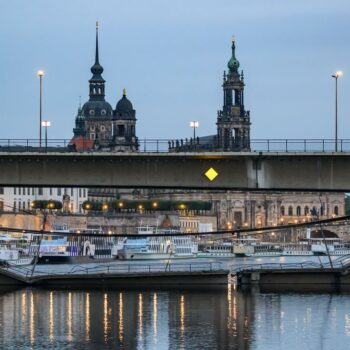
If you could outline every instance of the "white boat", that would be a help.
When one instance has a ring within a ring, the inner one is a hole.
[[[0,263],[7,265],[27,265],[32,263],[33,257],[29,255],[29,242],[23,239],[14,237],[10,235],[0,235]]]
[[[293,243],[281,244],[282,249],[282,256],[310,256],[314,255],[309,244],[305,244],[301,242],[302,243]]]
[[[197,257],[202,258],[232,258],[236,256],[233,252],[233,246],[231,242],[223,242],[221,243],[215,243],[203,245],[199,247],[199,251],[198,252]]]
[[[151,259],[185,258],[195,257],[198,251],[198,246],[190,236],[167,236],[167,234],[174,233],[179,233],[179,231],[173,230],[160,230],[148,226],[146,227],[141,227],[137,230],[140,237],[127,237],[123,239],[117,239],[114,243],[111,254],[113,258],[124,260]],[[151,237],[153,236],[141,237],[145,234],[153,234],[156,233],[163,233],[165,236],[159,236]]]

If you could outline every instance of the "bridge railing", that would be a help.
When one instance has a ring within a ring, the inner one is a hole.
[[[333,139],[252,139],[250,142],[250,147],[241,147],[237,145],[223,151],[237,151],[243,149],[243,151],[258,152],[322,152],[350,152],[350,139],[339,139],[337,142]],[[97,145],[93,146],[89,140],[82,140],[74,142],[70,139],[50,139],[46,140],[32,139],[0,139],[0,152],[83,152],[94,153],[114,150],[121,151],[129,145],[125,144],[120,144],[116,147]],[[213,142],[209,142],[199,138],[195,139],[182,139],[178,140],[170,139],[138,139],[138,152],[160,153],[173,152],[171,153],[182,152],[188,153],[220,151]],[[104,140],[106,144],[109,142]]]

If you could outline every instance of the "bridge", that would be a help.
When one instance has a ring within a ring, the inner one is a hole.
[[[261,149],[250,152],[197,152],[193,150],[189,152],[168,152],[161,139],[153,143],[153,148],[145,141],[145,149],[140,148],[140,152],[125,153],[100,150],[80,152],[72,152],[62,145],[57,145],[57,140],[51,141],[56,143],[55,147],[51,144],[43,148],[36,147],[26,140],[26,145],[18,144],[18,141],[8,140],[8,144],[0,143],[0,186],[34,186],[57,187],[62,186],[140,188],[168,188],[201,189],[207,190],[220,189],[266,191],[264,190],[309,191],[334,191],[345,192],[350,190],[350,143],[340,139],[339,153],[330,151],[335,142],[324,140],[274,140],[265,140]]]

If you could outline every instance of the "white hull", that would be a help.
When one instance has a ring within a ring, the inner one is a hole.
[[[170,254],[162,253],[151,253],[143,252],[145,253],[137,252],[125,252],[121,250],[121,251],[118,252],[117,259],[124,260],[149,260],[157,259],[159,260],[168,259],[172,256]]]
[[[117,256],[116,259],[123,260],[157,260],[174,259],[178,259],[195,258],[196,256],[195,254],[191,254],[187,255],[183,254],[173,254],[163,253],[141,252],[125,252],[121,250],[122,251],[119,251]]]

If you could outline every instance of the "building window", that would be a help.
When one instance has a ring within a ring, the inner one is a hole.
[[[283,206],[282,205],[280,211],[282,216],[286,215],[285,214],[285,207]]]
[[[84,187],[83,192],[83,196],[86,197],[86,189]]]
[[[50,186],[49,193],[50,191],[50,196],[52,196],[52,188]]]
[[[95,131],[95,126],[90,126],[90,131]]]
[[[81,188],[79,188],[79,196],[81,199],[82,195]]]
[[[17,189],[18,188],[14,187],[14,195],[18,194],[17,193]]]
[[[3,211],[4,209],[4,205],[3,201],[0,201],[0,211]]]
[[[18,209],[20,212],[21,208],[21,201],[19,201],[18,204]]]
[[[105,131],[105,126],[103,125],[101,125],[100,129],[101,131]]]
[[[62,190],[61,192],[61,188],[58,188],[57,191],[57,195],[60,196],[61,196]]]
[[[299,206],[297,206],[296,211],[296,215],[299,216],[301,215],[301,207]]]
[[[26,203],[23,201],[23,210],[25,210]]]
[[[309,207],[307,206],[305,206],[304,210],[304,214],[306,217],[309,213]]]
[[[21,187],[19,187],[18,192],[19,195],[21,195]]]
[[[288,208],[288,214],[289,216],[293,216],[293,208],[294,207],[290,206]]]
[[[334,206],[334,215],[338,215],[337,216],[339,215],[339,210],[338,206]]]
[[[38,190],[38,195],[41,196],[43,195],[43,188],[39,187]]]
[[[32,189],[32,195],[34,196],[35,191],[34,190],[34,186]]]
[[[73,197],[73,188],[71,188],[71,197]]]
[[[13,206],[13,211],[16,211],[17,208],[16,201],[14,201]]]
[[[26,188],[23,188],[23,195],[26,195]]]
[[[0,187],[0,194],[2,194],[3,196],[4,192],[4,187]]]
[[[93,140],[95,140],[95,133],[91,133],[90,135],[90,139]]]

